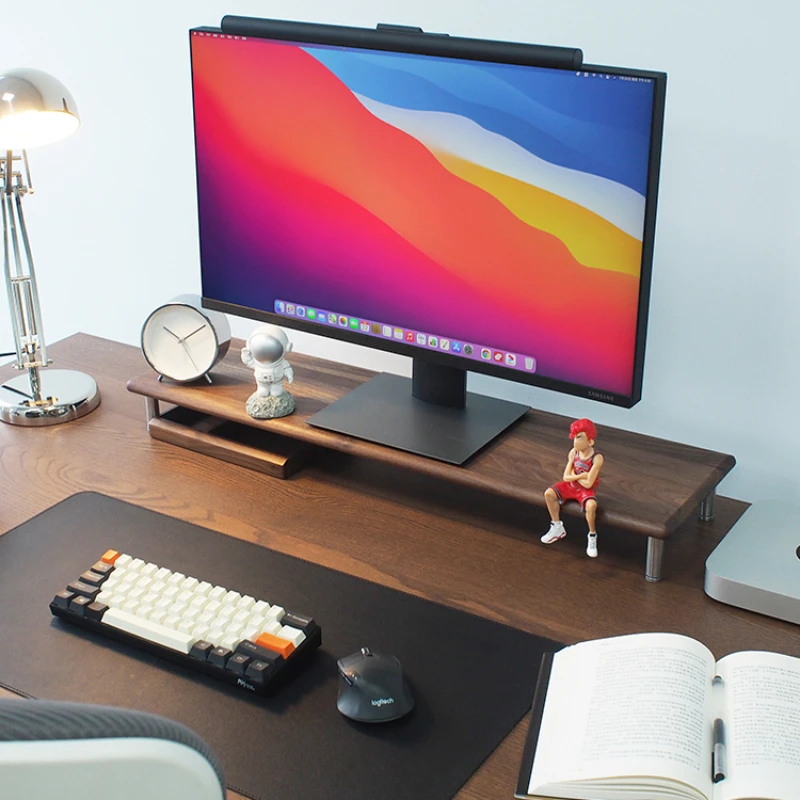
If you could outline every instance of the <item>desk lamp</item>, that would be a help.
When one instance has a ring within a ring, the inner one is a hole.
[[[56,141],[73,133],[80,125],[76,104],[66,87],[48,73],[28,68],[20,68],[0,73],[0,193],[2,197],[4,272],[16,352],[15,367],[28,373],[0,384],[0,419],[7,423],[30,426],[50,425],[75,419],[92,411],[101,402],[96,382],[84,373],[72,370],[43,370],[50,365],[43,332],[37,285],[29,240],[22,207],[22,197],[33,192],[26,149]]]

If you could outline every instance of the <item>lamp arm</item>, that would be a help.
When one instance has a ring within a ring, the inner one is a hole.
[[[25,150],[22,156],[28,180],[27,184],[21,174],[13,171],[13,152],[7,151],[3,172],[3,186],[4,271],[17,357],[17,367],[31,371],[31,385],[35,396],[39,377],[34,372],[40,367],[48,365],[34,264],[22,203],[22,195],[30,190],[30,174]]]

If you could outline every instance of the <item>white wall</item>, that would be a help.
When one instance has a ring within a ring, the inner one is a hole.
[[[379,21],[412,24],[452,34],[582,47],[587,62],[665,70],[669,79],[644,398],[632,411],[476,376],[470,387],[550,410],[735,454],[739,463],[720,491],[752,501],[792,492],[800,482],[794,474],[774,480],[777,464],[794,464],[794,419],[798,394],[800,205],[798,201],[800,104],[795,55],[800,6],[787,0],[691,0],[490,0],[371,0],[277,0],[271,3],[248,0],[138,0],[134,2],[40,0],[5,6],[0,68],[31,65],[56,75],[72,90],[84,121],[78,135],[30,154],[36,192],[26,203],[49,342],[79,330],[137,345],[141,322],[155,305],[181,292],[199,291],[199,280],[187,29],[195,25],[216,25],[225,13],[369,26]],[[379,369],[408,373],[410,360],[306,335],[292,334],[298,350]],[[0,351],[12,348],[6,308],[0,310]],[[254,323],[233,319],[234,334],[245,336]]]

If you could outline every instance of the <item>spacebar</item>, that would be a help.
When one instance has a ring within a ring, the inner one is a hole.
[[[107,608],[102,617],[102,623],[188,655],[196,637],[152,622],[116,608]]]

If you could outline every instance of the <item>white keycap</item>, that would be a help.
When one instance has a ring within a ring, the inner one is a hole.
[[[249,611],[255,604],[255,598],[248,595],[246,595],[241,597],[237,603],[237,607],[240,609]]]
[[[167,612],[167,615],[163,621],[162,625],[167,628],[175,629],[180,624],[181,620],[180,616]]]
[[[210,630],[206,635],[206,640],[212,644],[216,647],[220,646],[225,634],[223,630],[219,628],[215,628]]]
[[[238,610],[234,615],[232,619],[233,622],[242,626],[248,621],[250,617],[250,613],[246,610]]]
[[[167,580],[168,585],[173,586],[179,586],[186,577],[183,573],[173,573]]]
[[[194,623],[194,625],[191,631],[192,635],[198,640],[208,641],[207,636],[209,630],[208,626],[198,621]]]
[[[197,619],[197,622],[205,625],[210,627],[215,619],[215,615],[207,612],[203,612]]]
[[[200,595],[207,596],[213,587],[209,582],[203,581],[198,584],[193,590],[196,595]]]
[[[96,601],[110,606],[109,600],[113,597],[113,593],[109,590],[104,588],[96,597]]]
[[[102,619],[103,623],[172,649],[186,654],[190,652],[193,641],[191,634],[170,629],[162,625],[157,624],[150,620],[139,618],[122,610],[112,609],[105,611]]]
[[[150,577],[146,576],[142,576],[137,579],[135,584],[137,588],[148,589],[152,584],[154,580]]]
[[[136,609],[134,613],[138,617],[144,617],[149,619],[152,613],[155,609],[152,605],[141,603]]]
[[[133,614],[140,604],[137,600],[126,600],[120,607],[120,609],[133,615]],[[105,615],[104,613],[103,619],[105,619]]]
[[[241,598],[240,593],[232,590],[229,590],[225,595],[221,602],[225,605],[235,606]]]
[[[158,570],[159,569],[157,565],[151,562],[147,562],[141,569],[141,574],[151,577],[155,575]]]
[[[160,567],[157,571],[154,577],[157,580],[166,582],[172,573],[170,569],[164,567]]]
[[[201,610],[190,606],[181,615],[184,620],[189,620],[194,623],[199,617],[201,613]]]
[[[272,620],[280,622],[285,614],[285,610],[283,607],[276,605],[271,606],[266,615],[267,620]]]
[[[186,577],[179,586],[183,591],[187,591],[192,592],[199,583],[198,579],[194,577]]]
[[[128,600],[135,600],[140,602],[145,595],[146,591],[137,587],[133,587],[126,595]]]
[[[103,583],[103,588],[111,588],[121,582],[123,575],[123,573],[116,570],[113,570]]]
[[[167,598],[173,600],[177,597],[180,592],[179,588],[175,585],[169,583],[162,593],[162,597]]]
[[[191,634],[192,630],[196,623],[192,620],[183,619],[178,625],[177,630],[184,633]]]
[[[233,635],[227,635],[222,639],[221,646],[226,648],[232,651],[234,651],[240,640],[240,637]]]
[[[254,642],[263,631],[259,626],[255,626],[249,627],[246,626],[243,630],[241,636],[242,640],[248,640]]]
[[[209,601],[207,597],[203,595],[194,594],[188,605],[192,608],[203,609],[208,605]]]
[[[175,615],[181,618],[183,613],[188,607],[188,605],[180,603],[173,603],[168,610],[171,615]]]
[[[163,596],[159,598],[155,604],[156,609],[165,611],[171,607],[173,603],[172,599]]]
[[[269,610],[270,606],[266,601],[262,600],[258,600],[253,606],[252,611],[254,614],[257,613],[263,616]]]
[[[256,616],[255,618],[251,616],[244,624],[244,630],[250,632],[255,632],[256,636],[264,631],[265,621],[263,618]],[[250,635],[245,638],[252,638]]]
[[[148,605],[155,606],[157,602],[161,599],[159,595],[151,592],[148,592],[142,599],[142,603]]]
[[[129,571],[139,573],[141,569],[146,563],[141,559],[135,558],[126,566]]]
[[[233,616],[236,610],[231,606],[222,606],[217,612],[217,618],[221,620],[225,620],[226,624]]]
[[[215,600],[209,600],[208,604],[205,607],[205,611],[209,613],[216,614],[223,606],[219,601]]]
[[[175,602],[184,604],[188,606],[192,600],[194,596],[192,592],[182,590],[178,595]]]
[[[302,630],[289,626],[282,626],[280,630],[276,635],[293,643],[297,647],[306,639],[306,635]]]
[[[272,620],[267,622],[263,627],[262,631],[277,636],[279,632],[283,626],[278,621]]]
[[[163,580],[159,580],[156,576],[151,584],[148,589],[153,593],[160,595],[164,592],[167,587],[167,583]]]
[[[149,618],[153,623],[158,624],[162,624],[167,615],[164,610],[157,609],[152,612]]]
[[[114,565],[116,569],[125,568],[128,566],[133,559],[130,555],[126,554],[120,554],[116,560]]]
[[[209,596],[211,600],[221,601],[222,598],[227,594],[227,590],[223,587],[219,586],[215,586],[209,591]]]

